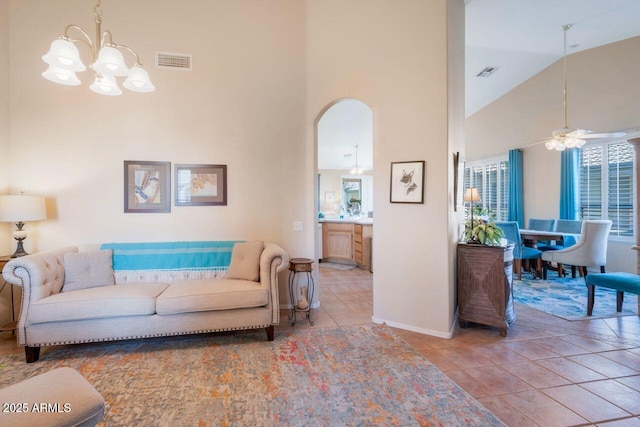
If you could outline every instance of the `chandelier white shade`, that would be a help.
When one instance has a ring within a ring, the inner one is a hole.
[[[42,76],[51,81],[60,84],[64,85],[75,86],[80,85],[80,81],[77,76],[75,72],[64,69],[54,65],[50,65],[45,72],[42,73]]]
[[[96,75],[94,82],[90,87],[93,92],[105,95],[114,96],[120,95],[123,93],[118,86],[116,81],[113,76],[105,75]]]
[[[112,41],[112,35],[109,30],[101,31],[102,17],[101,0],[97,0],[94,10],[96,30],[96,41],[92,40],[88,33],[79,26],[71,24],[66,26],[63,34],[56,40],[52,42],[49,51],[42,58],[50,67],[41,75],[48,80],[59,84],[72,86],[79,85],[80,81],[75,73],[87,70],[81,59],[76,43],[81,42],[90,48],[93,62],[90,68],[95,72],[95,82],[89,87],[92,91],[101,94],[113,96],[122,94],[115,77],[129,76],[123,85],[126,89],[137,92],[151,92],[155,89],[136,52],[128,46],[117,44]],[[136,63],[130,68],[126,65],[121,51],[126,51],[135,56]],[[72,39],[69,34],[72,29],[79,33],[81,37],[80,39]]]
[[[155,90],[154,85],[150,82],[148,73],[145,69],[135,64],[130,70],[127,78],[123,84],[124,87],[130,90],[141,92],[151,92]]]
[[[70,41],[66,39],[59,38],[51,43],[50,49],[48,53],[41,58],[49,65],[60,67],[70,71],[85,71],[86,67],[81,61],[77,47]]]

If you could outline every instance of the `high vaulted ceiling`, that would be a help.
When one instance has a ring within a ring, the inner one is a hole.
[[[589,49],[640,35],[640,0],[466,0],[466,77],[466,114],[470,116],[564,56],[562,25],[572,24],[572,28],[567,32],[567,50],[569,54]],[[496,71],[488,77],[476,77],[486,67],[497,67]]]

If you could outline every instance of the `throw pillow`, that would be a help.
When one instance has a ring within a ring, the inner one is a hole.
[[[61,292],[77,290],[103,286],[115,285],[115,281],[112,258],[113,250],[109,249],[105,250],[89,251],[73,253],[65,253],[64,258],[65,281]]]
[[[232,252],[231,261],[225,278],[234,279],[238,279],[254,281],[259,281],[260,263],[260,257],[264,248],[264,243],[260,241],[253,242],[235,243]]]

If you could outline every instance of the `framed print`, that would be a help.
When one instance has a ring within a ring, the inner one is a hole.
[[[325,192],[325,202],[328,203],[334,203],[336,200],[335,192],[333,191],[329,191]]]
[[[134,161],[124,161],[124,213],[170,213],[170,162]]]
[[[175,165],[175,206],[202,206],[227,205],[227,165],[190,165],[185,164],[181,165]]]
[[[420,204],[424,203],[425,161],[408,161],[406,162],[391,162],[391,169],[390,198],[390,203],[416,203]]]
[[[463,197],[464,175],[465,160],[459,151],[454,154],[454,211],[457,211],[457,207],[463,206]]]

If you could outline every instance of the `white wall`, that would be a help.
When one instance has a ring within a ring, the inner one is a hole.
[[[451,266],[448,257],[450,245],[448,233],[448,179],[450,154],[446,142],[448,138],[447,47],[447,7],[460,2],[410,0],[401,3],[378,0],[309,0],[307,14],[307,123],[312,124],[326,107],[336,100],[347,97],[362,100],[373,110],[374,132],[374,209],[375,215],[374,250],[374,317],[389,324],[442,336],[448,336],[453,320]],[[389,204],[389,179],[391,161],[426,160],[426,180],[425,203],[421,205]],[[314,175],[309,172],[307,180],[308,194],[313,194]],[[309,211],[313,212],[314,198],[308,198]]]
[[[9,160],[10,128],[9,67],[10,62],[9,47],[8,2],[0,2],[0,191],[6,192],[9,185]],[[3,254],[8,250],[8,246],[5,241],[0,241],[0,248]]]
[[[40,58],[68,23],[78,24],[93,35],[93,5],[84,0],[45,2],[37,0],[9,0],[11,41],[11,191],[47,196],[49,220],[26,226],[31,230],[25,246],[28,251],[40,251],[63,245],[120,241],[155,241],[225,239],[256,239],[277,241],[293,254],[310,242],[293,235],[290,225],[297,214],[303,188],[298,184],[305,168],[300,151],[304,122],[304,3],[290,0],[259,1],[139,0],[112,0],[103,4],[103,29],[111,30],[115,41],[135,48],[158,90],[148,95],[126,91],[121,97],[104,97],[88,90],[93,78],[88,71],[79,74],[83,85],[72,88],[51,83],[39,75],[47,66]],[[228,164],[228,207],[172,207],[170,214],[123,214],[123,160],[171,161],[177,163]],[[154,65],[155,50],[193,54],[193,72],[159,69]],[[87,46],[79,45],[85,64],[91,61]]]
[[[7,194],[9,186],[9,166],[10,126],[9,69],[9,22],[8,18],[9,4],[0,0],[0,194]],[[0,295],[0,326],[11,320],[10,303],[10,290],[8,285]],[[0,241],[0,254],[4,255],[12,253],[9,239],[3,237]],[[6,223],[0,223],[0,235],[5,236],[9,235],[11,225]],[[4,283],[4,280],[0,280],[0,283]]]
[[[463,2],[442,0],[347,0],[221,0],[214,2],[202,0],[111,0],[102,5],[104,28],[112,31],[115,41],[136,48],[158,90],[151,94],[126,93],[120,97],[103,97],[87,90],[92,78],[87,71],[79,75],[84,84],[78,87],[57,86],[39,76],[46,66],[40,58],[67,23],[79,24],[93,35],[93,7],[84,0],[9,0],[10,62],[11,191],[47,195],[49,220],[29,225],[28,251],[39,251],[63,245],[121,241],[232,239],[262,239],[280,242],[292,256],[313,258],[317,195],[315,123],[323,109],[339,98],[350,97],[362,100],[373,109],[376,231],[375,241],[374,312],[379,321],[447,337],[453,324],[453,287],[450,224],[451,152],[447,143],[451,132],[447,56],[450,10],[455,10],[458,37],[463,31]],[[229,204],[225,207],[172,207],[171,214],[123,214],[123,160],[146,160],[178,162],[228,164]],[[423,160],[427,161],[425,203],[421,205],[389,204],[390,161]],[[155,50],[193,54],[193,72],[158,69],[153,65]],[[293,221],[305,221],[304,232],[293,232]],[[286,304],[285,279],[281,275],[281,303]],[[86,63],[87,48],[79,47]],[[1,240],[11,241],[7,230]]]
[[[467,119],[466,124],[467,160],[491,156],[519,147],[523,148],[524,192],[525,221],[532,217],[552,218],[558,216],[559,207],[560,156],[558,152],[546,150],[543,144],[531,145],[550,137],[552,130],[563,127],[562,61],[559,61]],[[640,67],[640,36],[616,43],[570,55],[568,59],[568,126],[592,129],[597,132],[602,132],[634,128],[640,126],[640,86],[637,81],[637,71]],[[607,265],[608,271],[621,271],[636,272],[636,256],[630,249],[634,242],[609,242]]]

